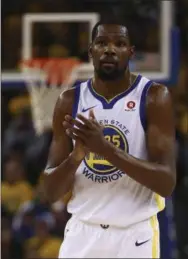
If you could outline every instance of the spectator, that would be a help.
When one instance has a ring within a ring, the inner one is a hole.
[[[178,246],[179,259],[183,259],[188,258],[188,235],[187,237],[188,229],[188,225],[184,223],[187,221],[188,215],[188,159],[187,161],[188,153],[188,108],[184,96],[179,100],[182,102],[177,103],[176,107],[177,111],[176,117],[177,129],[176,135],[177,143],[177,183],[173,198],[175,222],[176,222],[177,248]]]
[[[33,141],[35,134],[33,127],[30,111],[29,109],[24,109],[20,111],[20,114],[13,119],[8,126],[7,130],[6,130],[3,144],[4,148],[5,156],[14,150],[14,147],[19,145],[23,152],[24,154],[24,152]]]
[[[45,198],[44,193],[42,190],[42,185],[38,184],[40,185],[37,185],[33,199],[22,204],[17,212],[14,217],[12,226],[14,234],[15,239],[19,240],[20,243],[34,236],[34,223],[36,218],[45,213],[49,213],[50,211],[50,207],[46,199]]]
[[[14,158],[11,158],[5,163],[3,172],[4,176],[4,179],[2,183],[2,203],[7,210],[13,215],[20,206],[22,204],[27,201],[31,200],[33,196],[33,192],[32,188],[29,183],[25,180],[25,173],[24,168],[20,161]]]
[[[1,227],[2,225],[1,232],[1,257],[4,259],[9,259],[11,258],[18,259],[22,258],[22,247],[16,242],[18,241],[13,239],[11,228],[11,216],[2,205],[1,208],[1,217],[2,215],[1,222]]]
[[[44,214],[38,217],[35,222],[35,236],[30,239],[26,242],[24,246],[25,254],[26,259],[33,258],[57,258],[58,256],[59,249],[62,242],[62,240],[51,235],[50,232],[54,225],[54,219],[51,214],[47,213],[44,213]]]

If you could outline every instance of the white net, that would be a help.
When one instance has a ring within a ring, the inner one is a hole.
[[[33,120],[34,126],[37,134],[41,134],[47,129],[52,127],[52,120],[54,108],[56,102],[61,92],[70,87],[78,80],[80,81],[85,80],[91,77],[93,73],[93,69],[91,65],[85,64],[80,64],[77,60],[73,59],[43,60],[32,60],[28,62],[23,62],[22,67],[23,75],[29,91],[31,99],[31,104]]]

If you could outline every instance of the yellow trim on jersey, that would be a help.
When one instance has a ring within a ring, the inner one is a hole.
[[[159,229],[157,216],[156,215],[152,217],[151,217],[150,221],[153,233],[152,240],[152,258],[159,258]]]
[[[72,190],[70,190],[70,191],[66,193],[63,197],[63,201],[66,206],[70,200],[71,200],[73,195]]]
[[[103,160],[95,159],[95,153],[90,153],[89,155],[89,160],[90,166],[92,166],[93,168],[94,164],[98,164],[103,165],[112,166],[112,164],[106,160]],[[112,170],[110,167],[110,170],[106,170],[107,172]],[[88,159],[86,160],[87,162],[88,160]],[[115,168],[114,166],[113,169]],[[104,170],[103,172],[105,172]]]
[[[155,194],[155,198],[157,206],[159,211],[162,211],[165,207],[165,199],[159,195],[157,194]]]
[[[108,100],[102,95],[95,91],[95,89],[93,87],[93,81],[91,81],[91,85],[92,89],[95,93],[97,95],[101,97],[108,103],[109,103],[115,98],[116,98],[127,91],[129,88],[125,90],[125,91],[118,94],[112,98]],[[133,82],[130,86],[130,87],[134,84],[138,77],[137,75],[135,79]]]

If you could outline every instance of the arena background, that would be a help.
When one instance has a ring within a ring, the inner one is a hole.
[[[2,183],[1,187],[2,197],[1,213],[2,217],[1,226],[1,233],[2,259],[56,258],[57,258],[58,248],[63,239],[64,227],[69,216],[66,211],[66,202],[69,197],[64,197],[54,205],[49,205],[44,196],[40,181],[40,174],[45,165],[51,138],[51,128],[44,128],[42,134],[37,135],[34,126],[31,105],[32,101],[20,65],[21,60],[35,58],[66,58],[75,57],[84,64],[83,71],[86,77],[92,76],[92,69],[89,63],[87,51],[90,40],[91,27],[102,16],[112,13],[122,17],[127,24],[136,48],[136,54],[130,65],[132,71],[146,75],[151,79],[167,84],[172,93],[176,123],[177,169],[178,176],[176,189],[172,197],[168,197],[166,210],[159,215],[161,226],[161,241],[162,258],[177,258],[188,259],[188,129],[188,0],[179,1],[133,0],[54,0],[30,0],[24,1],[2,0],[2,75],[1,79],[2,103]],[[73,84],[84,79],[78,76],[73,80]]]

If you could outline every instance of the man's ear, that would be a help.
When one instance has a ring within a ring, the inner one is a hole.
[[[135,54],[135,46],[131,46],[130,49],[130,59],[134,58]]]
[[[92,55],[93,57],[92,52],[92,43],[89,44],[88,55],[90,59],[92,59]]]

